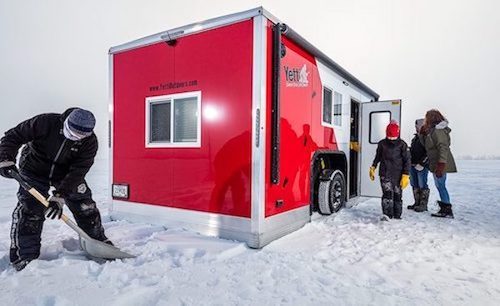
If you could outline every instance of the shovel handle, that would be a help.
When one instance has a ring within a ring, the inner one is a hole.
[[[49,203],[45,197],[37,190],[24,180],[18,172],[10,170],[9,173],[16,181],[18,181],[22,188],[26,190],[28,192],[42,204],[46,207],[48,208],[49,207]],[[62,214],[60,219],[70,226],[73,229],[78,233],[81,234],[88,235],[82,231],[77,225],[64,214]]]
[[[10,173],[11,177],[18,181],[22,188],[26,190],[28,192],[42,204],[47,207],[49,207],[49,203],[45,197],[37,190],[24,180],[19,173],[15,171],[9,170],[9,175]]]

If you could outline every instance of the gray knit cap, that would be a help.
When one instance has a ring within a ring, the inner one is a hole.
[[[95,127],[96,120],[92,112],[83,109],[77,108],[70,113],[67,119],[68,124],[70,129],[75,132],[82,135],[90,135]]]

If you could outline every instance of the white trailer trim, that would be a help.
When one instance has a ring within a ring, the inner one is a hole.
[[[114,54],[109,54],[108,59],[109,72],[108,79],[109,84],[108,85],[109,90],[108,95],[108,132],[108,148],[109,168],[108,185],[110,189],[108,193],[108,200],[110,204],[109,209],[109,213],[111,214],[113,207],[112,187],[113,183],[113,148],[114,136],[113,134],[114,128],[114,68],[113,70]]]
[[[141,203],[114,200],[112,215],[112,220],[117,220],[124,219],[130,221],[163,226],[167,223],[169,228],[183,228],[195,231],[203,235],[219,237],[224,239],[235,240],[245,242],[250,248],[260,248],[276,239],[299,229],[310,221],[309,206],[305,206],[280,214],[265,219],[262,225],[264,230],[262,233],[251,233],[252,222],[250,218],[238,217],[226,215],[153,205]]]
[[[259,7],[249,10],[220,17],[210,19],[200,22],[193,23],[185,26],[175,28],[161,32],[139,39],[123,44],[110,48],[109,53],[118,53],[137,48],[146,46],[160,42],[172,40],[185,36],[209,30],[228,25],[238,22],[250,19],[257,16],[264,16],[274,22],[279,22],[276,18],[262,7]]]
[[[286,212],[271,216],[265,219],[264,225],[264,229],[260,236],[258,241],[259,243],[258,248],[261,248],[273,241],[284,236],[293,232],[303,227],[303,226],[311,221],[310,209],[310,205],[306,205]]]
[[[258,234],[262,232],[265,215],[265,160],[266,118],[266,89],[267,75],[266,71],[267,53],[267,34],[266,29],[267,23],[267,19],[260,15],[253,18],[253,47],[252,92],[252,136],[251,191],[251,233]]]
[[[165,226],[166,224],[170,228],[184,228],[192,230],[208,236],[215,236],[227,239],[237,240],[246,242],[250,240],[250,219],[248,218],[212,213],[155,205],[133,202],[114,200],[113,215],[113,219],[124,219],[136,222]]]

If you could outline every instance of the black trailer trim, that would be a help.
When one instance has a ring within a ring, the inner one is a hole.
[[[280,154],[280,73],[282,50],[282,43],[281,36],[285,28],[282,23],[277,23],[273,28],[272,62],[272,94],[271,117],[271,184],[279,184],[280,178],[279,166]]]

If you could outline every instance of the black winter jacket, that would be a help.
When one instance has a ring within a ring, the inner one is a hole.
[[[427,166],[428,164],[427,152],[423,143],[423,136],[418,134],[415,134],[411,142],[410,150],[411,158],[411,164],[414,165],[419,164],[423,166]]]
[[[6,132],[4,137],[0,139],[0,161],[15,161],[18,151],[22,145],[27,144],[22,151],[19,163],[20,170],[23,174],[30,175],[48,182],[55,187],[57,192],[63,195],[76,191],[77,186],[83,182],[86,175],[93,164],[98,147],[97,138],[94,133],[80,141],[73,141],[66,139],[62,131],[64,121],[74,108],[70,108],[62,114],[47,113],[36,116],[23,122]]]
[[[399,138],[395,140],[390,140],[386,138],[380,141],[377,146],[376,155],[372,165],[375,167],[380,163],[379,176],[384,179],[393,181],[397,183],[401,180],[402,174],[409,174],[410,166],[410,154],[406,142]]]

